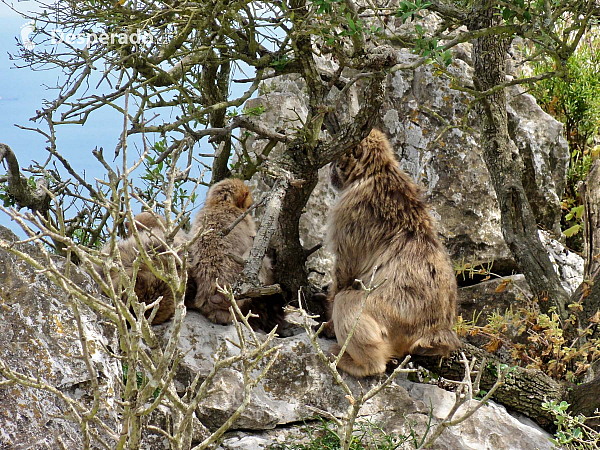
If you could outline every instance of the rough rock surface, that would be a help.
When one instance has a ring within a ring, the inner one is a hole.
[[[478,317],[477,324],[481,326],[485,324],[487,316],[494,312],[503,313],[512,307],[515,308],[524,304],[527,297],[533,297],[526,280],[522,273],[508,277],[497,278],[465,287],[459,288],[458,303],[458,313],[461,314],[464,320],[472,320]],[[501,284],[505,284],[505,288],[500,292],[495,291]]]
[[[310,425],[314,419],[314,407],[339,417],[345,413],[348,404],[343,392],[336,384],[312,348],[306,335],[301,334],[293,337],[276,340],[275,345],[281,345],[280,356],[269,372],[253,392],[250,403],[222,444],[223,449],[263,449],[272,444],[297,442],[308,437],[298,424],[305,421]],[[419,435],[424,432],[432,404],[434,422],[443,419],[454,402],[454,395],[434,386],[412,383],[400,375],[396,381],[364,406],[359,415],[363,419],[382,426],[386,433],[409,433],[411,426]],[[549,435],[532,424],[524,424],[514,418],[502,407],[491,402],[464,423],[445,431],[433,447],[441,449],[508,449],[512,448],[531,449],[548,449],[552,447],[548,439]],[[181,364],[181,371],[177,378],[177,386],[182,392],[196,373],[208,374],[212,365],[212,355],[225,345],[230,355],[238,351],[231,343],[237,339],[233,326],[213,325],[196,312],[188,312],[181,332],[180,345],[186,354]],[[226,370],[215,381],[210,397],[203,402],[198,411],[200,420],[214,430],[232,414],[241,400],[243,385],[240,374],[234,370]],[[379,377],[371,377],[359,382],[366,391],[379,381]],[[355,378],[343,376],[356,394],[361,387]],[[169,336],[169,325],[165,324],[156,328],[158,334],[165,338]],[[319,340],[324,349],[328,349],[333,341]]]
[[[67,396],[87,401],[90,395],[89,375],[81,358],[81,345],[70,305],[62,292],[40,274],[36,274],[29,266],[6,252],[0,252],[0,305],[4,318],[0,326],[0,360],[13,369],[47,382]],[[248,407],[226,435],[221,449],[264,449],[271,445],[290,444],[308,439],[302,423],[315,424],[315,408],[339,417],[345,413],[348,403],[343,391],[338,387],[311,345],[305,333],[274,341],[281,349],[275,364],[254,390]],[[59,440],[68,448],[82,448],[78,427],[61,417],[65,414],[65,404],[50,393],[17,385],[0,386],[0,448],[61,448]],[[432,405],[434,424],[443,418],[453,401],[453,395],[434,386],[412,383],[400,375],[391,385],[364,405],[359,415],[362,421],[381,425],[386,433],[424,433]],[[513,448],[550,449],[548,435],[533,425],[525,425],[513,418],[502,408],[490,403],[461,425],[445,430],[434,448],[448,449]],[[224,348],[229,356],[240,351],[234,343],[238,340],[234,327],[215,325],[196,312],[189,311],[182,326],[179,345],[184,356],[174,385],[182,396],[197,373],[204,377],[211,370],[216,352]],[[100,412],[108,425],[114,423],[120,407],[117,401],[122,374],[117,358],[110,358],[101,348],[117,349],[108,328],[100,325],[97,316],[81,306],[82,319],[95,363],[100,374],[98,381],[110,400],[101,405]],[[214,431],[237,409],[243,395],[244,384],[237,366],[220,372],[210,387],[209,396],[195,409],[198,420],[195,441],[207,436],[203,425]],[[379,376],[359,380],[343,375],[355,394],[380,382]],[[161,434],[146,433],[143,448],[160,450],[168,446]],[[166,426],[170,412],[160,407],[149,420],[156,426]],[[98,292],[86,276],[74,271],[74,280],[94,292]],[[154,329],[161,339],[169,338],[172,323],[168,322]],[[15,240],[13,234],[0,227],[0,240]],[[30,245],[20,245],[20,249],[36,257],[40,254]],[[334,342],[321,339],[322,348],[327,351]],[[262,362],[253,372],[258,373],[267,362]]]
[[[556,272],[559,276],[564,289],[570,294],[574,293],[583,280],[584,261],[582,257],[566,248],[564,245],[552,238],[551,234],[540,229],[539,236],[541,241],[547,251]]]
[[[560,200],[566,184],[566,179],[565,175],[569,164],[569,154],[567,144],[563,135],[563,125],[551,117],[538,106],[534,97],[526,93],[524,88],[520,86],[513,86],[507,90],[508,103],[507,107],[510,135],[517,146],[525,167],[523,174],[523,184],[537,220],[542,225],[553,232],[555,236],[560,236]]]
[[[62,292],[43,275],[36,273],[27,263],[0,249],[0,360],[14,370],[52,385],[65,395],[86,402],[90,399],[90,375],[81,356],[81,344],[72,308]],[[19,449],[23,448],[48,449],[60,448],[59,438],[67,448],[81,448],[81,440],[78,426],[63,418],[68,412],[66,405],[51,393],[18,385],[0,386],[0,449]],[[90,346],[92,359],[98,371],[100,388],[106,391],[110,403],[101,405],[100,414],[109,424],[116,414],[115,406],[118,396],[121,371],[115,359],[109,359],[101,348],[107,346],[117,348],[107,332],[98,322],[98,317],[88,308],[80,307],[82,321]],[[75,281],[93,292],[98,292],[93,282],[74,268],[73,275]],[[23,244],[16,247],[36,258],[40,254],[32,244]],[[17,237],[4,227],[0,227],[0,239],[7,241],[16,241]]]

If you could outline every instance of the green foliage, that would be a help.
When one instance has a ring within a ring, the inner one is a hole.
[[[395,16],[401,18],[402,22],[403,23],[417,19],[421,19],[423,17],[419,13],[426,10],[433,3],[429,2],[422,2],[422,0],[416,0],[414,3],[410,1],[401,1],[395,14]]]
[[[312,30],[313,34],[321,37],[326,46],[330,47],[334,47],[342,42],[342,38],[356,35],[360,37],[367,35],[377,35],[382,31],[381,27],[374,25],[369,26],[362,20],[355,18],[344,2],[340,0],[311,0],[317,16],[316,20],[317,28]]]
[[[11,195],[9,194],[8,189],[8,184],[6,183],[0,183],[0,201],[4,202],[3,203],[3,206],[7,208],[10,207],[14,207],[16,203],[15,198]]]
[[[564,78],[554,77],[540,81],[532,88],[532,93],[544,109],[565,124],[567,138],[571,148],[572,163],[586,164],[583,157],[586,148],[598,134],[600,121],[600,37],[590,34],[579,46],[570,58],[565,63],[566,76]],[[533,64],[534,71],[536,75],[554,70],[555,65],[549,58]],[[580,178],[588,173],[572,164],[569,176]]]
[[[173,163],[172,155],[167,156],[163,161],[156,163],[158,157],[167,149],[166,140],[162,139],[154,144],[151,150],[151,154],[147,156],[143,163],[145,168],[145,172],[140,178],[144,184],[144,189],[140,190],[139,194],[145,201],[151,204],[164,192],[168,181],[167,174]],[[181,179],[174,182],[172,203],[173,201],[173,208],[181,210],[189,199],[193,204],[197,197],[195,193],[189,196],[185,187],[186,180]],[[157,208],[160,210],[160,203]]]
[[[410,439],[410,436],[388,434],[379,426],[369,422],[359,423],[359,429],[355,431],[350,446],[350,450],[393,450],[401,448],[402,445]],[[335,426],[332,422],[327,422],[321,419],[320,424],[313,426],[306,426],[305,430],[309,438],[309,442],[304,444],[293,444],[273,445],[269,448],[272,450],[337,450],[341,448],[340,439],[338,435],[334,430]]]
[[[312,1],[313,5],[317,8],[317,14],[331,14],[333,11],[333,5],[336,4],[341,4],[341,0],[314,0]]]
[[[88,231],[81,228],[78,228],[73,231],[72,238],[77,244],[80,244],[86,247],[93,248],[99,248],[102,246],[102,242],[99,236],[94,239]]]
[[[580,233],[582,226],[580,208],[582,207],[577,188],[579,182],[585,179],[600,150],[600,146],[592,145],[599,138],[600,128],[600,37],[592,32],[586,36],[573,54],[564,65],[566,72],[565,78],[552,77],[538,82],[531,91],[543,109],[565,125],[565,135],[568,141],[570,150],[570,161],[568,170],[565,197],[562,203],[563,216],[562,225],[569,246],[578,251],[582,250],[582,238]],[[547,58],[533,63],[534,74],[538,75],[555,69],[555,63]]]
[[[424,57],[428,58],[428,63],[436,62],[441,65],[446,66],[450,65],[452,61],[452,54],[450,50],[444,50],[443,45],[440,45],[437,38],[427,37],[423,28],[420,24],[416,23],[414,25],[417,36],[413,50],[414,53],[417,53]],[[431,6],[431,2],[424,2],[421,0],[416,0],[414,3],[410,1],[404,1],[400,2],[399,6],[394,15],[400,18],[403,24],[409,21],[414,21],[424,18],[420,13],[427,10]]]
[[[542,403],[542,409],[551,413],[556,418],[554,423],[558,426],[555,434],[555,438],[550,440],[556,445],[566,449],[591,449],[597,449],[600,443],[600,433],[596,430],[589,427],[584,423],[589,419],[582,415],[578,415],[573,418],[568,411],[569,405],[566,401],[558,402],[553,400],[551,401]]]
[[[251,108],[244,108],[241,114],[252,116],[259,116],[264,113],[265,109],[265,108],[262,104]],[[240,115],[240,111],[236,108],[230,108],[227,112],[227,117],[231,118],[236,117]]]
[[[501,14],[502,18],[506,23],[511,24],[518,22],[522,23],[527,21],[527,23],[532,21],[532,12],[529,8],[533,8],[533,14],[538,14],[540,10],[543,6],[543,2],[529,2],[525,5],[525,0],[513,0],[505,3],[501,10]]]
[[[262,104],[252,108],[246,108],[242,111],[245,115],[254,116],[258,116],[262,115],[265,111],[265,108]]]
[[[283,54],[271,62],[271,67],[272,67],[277,71],[283,71],[288,63],[289,63],[289,59],[287,55]]]
[[[451,64],[452,60],[452,54],[450,50],[444,50],[442,45],[439,45],[437,38],[430,38],[424,37],[422,27],[415,24],[415,28],[419,37],[416,41],[416,45],[413,51],[424,57],[428,57],[428,63],[431,63],[435,61],[441,65],[447,66]]]
[[[488,340],[484,348],[493,354],[503,346],[509,351],[514,361],[528,368],[537,368],[555,379],[565,379],[571,382],[579,382],[592,363],[600,359],[600,340],[588,338],[591,333],[589,326],[580,332],[582,339],[578,346],[564,338],[563,325],[556,313],[542,314],[534,301],[525,299],[520,306],[512,307],[503,313],[494,312],[488,316],[485,325],[478,325],[479,315],[468,321],[459,316],[456,330],[459,336],[479,336]],[[581,301],[567,305],[573,314],[582,311]],[[497,293],[501,292],[512,282],[507,277],[496,289]],[[575,315],[568,320],[575,322]]]
[[[570,210],[564,217],[567,222],[577,222],[569,228],[563,231],[563,234],[568,238],[572,237],[578,233],[583,228],[582,219],[583,214],[584,210],[584,205],[580,205],[576,206],[573,206]]]

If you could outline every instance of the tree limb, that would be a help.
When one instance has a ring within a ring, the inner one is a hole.
[[[503,385],[498,388],[492,398],[498,402],[533,419],[543,427],[551,428],[555,417],[549,412],[542,409],[541,405],[543,401],[554,400],[561,401],[566,399],[568,386],[555,380],[538,370],[522,368],[515,366],[510,368]],[[463,347],[446,358],[413,356],[413,362],[445,378],[453,380],[462,380],[464,373],[464,365],[461,359],[460,352],[464,352],[468,359],[476,358],[481,361],[485,358],[488,362],[482,373],[481,382],[481,388],[488,390],[494,385],[497,379],[496,365],[505,363],[495,356],[470,344],[463,342]]]
[[[282,206],[282,200],[286,193],[286,189],[290,184],[290,180],[285,176],[281,176],[275,183],[271,191],[263,217],[245,266],[237,283],[234,289],[236,296],[247,296],[245,294],[259,286],[258,275],[270,241],[271,237],[275,232]]]
[[[584,205],[583,226],[585,267],[584,270],[584,279],[589,279],[592,274],[600,264],[600,165],[600,160],[597,160],[590,171],[583,185],[579,190]]]
[[[8,183],[8,193],[13,196],[18,207],[26,207],[33,211],[38,211],[43,214],[48,211],[50,204],[50,197],[48,191],[48,181],[44,178],[39,178],[36,182],[35,188],[29,184],[27,180],[21,173],[18,161],[12,149],[6,144],[0,143],[0,162],[5,161],[8,167],[7,179]]]

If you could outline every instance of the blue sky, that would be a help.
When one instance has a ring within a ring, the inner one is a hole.
[[[0,141],[10,146],[17,156],[22,167],[28,167],[32,159],[42,163],[47,157],[45,138],[36,132],[21,130],[15,124],[47,130],[42,122],[37,124],[28,120],[43,106],[42,99],[53,100],[57,92],[46,88],[56,85],[60,73],[56,70],[34,71],[28,68],[18,69],[14,68],[14,62],[9,60],[9,53],[16,53],[16,39],[20,39],[21,28],[28,22],[4,3],[0,3],[0,76],[2,80],[0,84]],[[85,174],[86,180],[93,183],[94,178],[102,178],[105,172],[90,152],[97,147],[103,147],[106,154],[111,155],[118,141],[122,128],[123,120],[121,115],[111,108],[104,107],[91,115],[85,125],[62,125],[57,128],[57,150],[66,157],[79,174]],[[32,1],[14,2],[15,8],[27,11],[35,8],[36,3]],[[0,212],[0,224],[17,231],[17,226],[4,214]],[[205,143],[197,152],[212,153],[212,147]],[[4,168],[0,166],[0,173],[4,173]],[[200,198],[204,195],[201,189]]]

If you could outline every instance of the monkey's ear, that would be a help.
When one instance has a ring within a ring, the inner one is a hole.
[[[364,152],[363,144],[362,142],[352,148],[350,154],[355,160],[359,160],[361,159]]]
[[[240,208],[244,209],[245,208],[247,199],[250,194],[250,192],[248,191],[244,191],[238,198],[236,204],[237,207]]]

